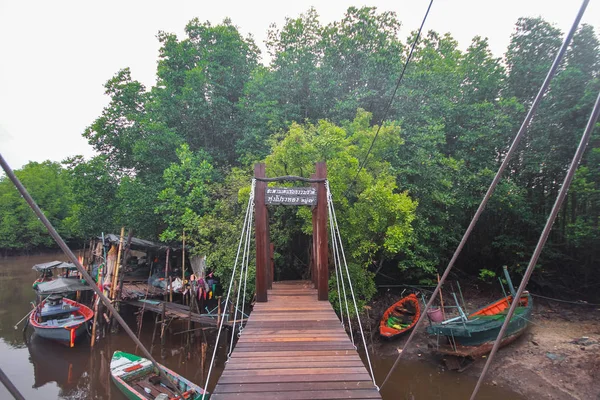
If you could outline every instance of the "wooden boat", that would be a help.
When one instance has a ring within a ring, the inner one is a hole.
[[[384,313],[380,322],[380,335],[389,338],[393,338],[413,328],[417,322],[420,316],[420,307],[418,299],[415,294],[410,294],[392,305]]]
[[[54,340],[65,344],[70,347],[74,347],[76,341],[87,334],[87,323],[93,316],[93,311],[86,306],[66,298],[59,294],[55,294],[49,296],[36,307],[34,311],[30,314],[29,323],[34,329],[36,334],[41,337]]]
[[[513,296],[509,295],[478,310],[464,318],[456,318],[432,325],[427,328],[427,332],[431,334],[446,337],[448,343],[440,345],[434,350],[438,353],[463,357],[477,357],[490,352],[505,320],[510,306],[513,300]],[[525,331],[529,324],[532,311],[533,303],[529,293],[525,292],[519,300],[519,304],[509,324],[505,335],[502,339],[501,347],[515,340]]]
[[[147,359],[128,353],[117,351],[113,355],[110,366],[112,379],[116,385],[125,395],[129,399],[135,400],[144,399],[162,399],[169,400],[182,399],[181,395],[178,395],[176,388],[178,388],[184,399],[191,400],[201,400],[204,391],[200,386],[196,385],[173,371],[159,364],[162,369],[170,380],[165,382],[160,376],[151,362]],[[207,392],[205,399],[209,398]]]

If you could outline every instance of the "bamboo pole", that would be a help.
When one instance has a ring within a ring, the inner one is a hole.
[[[184,284],[185,280],[185,247],[186,241],[185,230],[183,230],[183,239],[182,258],[182,285]]]
[[[94,347],[96,339],[96,329],[98,317],[98,308],[100,300],[99,296],[98,298],[97,296],[96,301],[94,307],[94,315],[92,331],[92,335],[90,345],[91,349],[92,348]]]
[[[119,246],[117,256],[117,260],[114,269],[113,274],[110,294],[111,300],[114,300],[115,292],[116,287],[118,282],[118,277],[120,266],[121,256],[123,248],[124,230],[126,229],[122,226],[121,230],[119,242]]]
[[[217,326],[220,326],[222,316],[221,303],[221,296],[220,296],[217,298],[218,302]]]
[[[441,288],[440,287],[439,297],[440,295],[440,306],[442,313],[443,319],[445,320],[446,318],[443,299],[442,292]],[[438,272],[437,277],[437,281],[439,286],[440,279],[440,276]]]
[[[168,247],[166,252],[165,269],[165,284],[168,284],[168,278],[169,264],[170,252],[170,248]],[[168,299],[168,290],[165,290],[164,300],[167,301]]]

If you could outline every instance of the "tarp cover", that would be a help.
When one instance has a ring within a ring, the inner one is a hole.
[[[167,246],[165,244],[157,243],[150,241],[133,237],[131,239],[131,246],[136,248],[145,249],[166,249]],[[114,234],[106,234],[104,237],[105,241],[107,241],[113,244],[119,244],[119,236]],[[123,242],[125,246],[127,240],[127,236],[125,236]],[[98,239],[102,239],[99,236]]]
[[[86,284],[82,283],[81,280],[74,278],[58,278],[51,281],[40,283],[38,284],[37,289],[38,293],[44,295],[58,293],[72,292],[79,291],[92,290],[92,288]]]
[[[53,261],[51,262],[43,263],[34,265],[32,269],[33,269],[40,272],[46,270],[58,268],[61,268],[76,269],[76,266],[74,264],[61,261]]]

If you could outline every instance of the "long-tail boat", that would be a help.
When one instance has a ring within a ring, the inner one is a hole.
[[[447,343],[434,346],[434,351],[441,354],[473,358],[481,356],[490,352],[505,320],[509,309],[514,299],[514,288],[505,267],[505,274],[512,295],[508,295],[466,316],[458,304],[460,316],[427,327],[427,332],[433,335],[442,336],[446,338]],[[514,314],[511,319],[505,334],[501,342],[501,346],[505,346],[518,338],[528,327],[531,317],[533,305],[532,299],[528,292],[524,292],[520,299]]]
[[[204,391],[201,387],[193,383],[180,375],[160,364],[161,368],[170,380],[166,381],[160,375],[150,360],[128,353],[120,351],[115,351],[112,358],[110,366],[111,374],[113,381],[128,399],[136,400],[145,399],[168,399],[173,400],[177,399],[198,400],[202,398]],[[205,399],[209,398],[207,392]]]
[[[37,335],[44,338],[54,340],[67,345],[74,348],[76,341],[87,334],[87,322],[93,318],[93,311],[88,307],[82,304],[69,299],[65,298],[60,294],[54,294],[49,296],[36,307],[29,317],[29,323],[33,328]]]
[[[416,324],[420,316],[420,307],[418,299],[415,294],[411,294],[401,299],[386,310],[381,318],[379,331],[381,336],[391,339],[413,328]]]

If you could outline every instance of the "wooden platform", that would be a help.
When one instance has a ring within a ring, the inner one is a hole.
[[[273,289],[269,291],[267,303],[256,303],[245,328],[211,396],[211,400],[227,400],[232,399],[259,400],[274,399],[289,400],[312,399],[382,399],[364,365],[329,302],[317,300],[317,291],[310,282],[304,281],[273,282]]]
[[[165,308],[165,317],[168,319],[174,319],[189,320],[201,324],[202,326],[217,327],[217,318],[211,317],[204,314],[190,313],[190,309],[189,306],[171,302],[165,302],[161,300],[152,300],[137,300],[123,301],[123,303],[140,308],[153,313],[161,314],[163,310],[163,304]],[[224,325],[232,325],[232,321],[224,321]],[[235,322],[239,324],[239,319]]]

